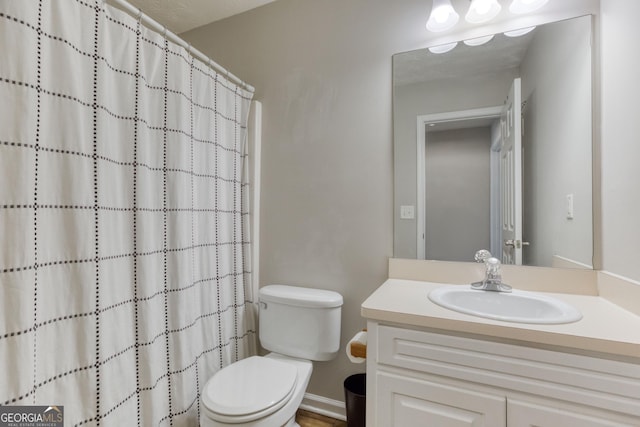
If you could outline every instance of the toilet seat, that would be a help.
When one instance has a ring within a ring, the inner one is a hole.
[[[270,358],[253,356],[232,364],[217,372],[206,384],[203,390],[202,401],[207,411],[211,417],[219,421],[231,423],[239,423],[252,421],[266,416],[278,410],[287,403],[294,391],[297,378],[297,369],[293,365]]]

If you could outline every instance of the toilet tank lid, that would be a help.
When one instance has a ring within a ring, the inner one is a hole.
[[[261,288],[259,292],[261,301],[268,301],[281,303],[291,305],[306,307],[322,307],[326,308],[343,306],[343,297],[338,293],[333,291],[285,285],[269,285]]]

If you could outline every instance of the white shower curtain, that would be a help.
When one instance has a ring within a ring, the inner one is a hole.
[[[245,163],[246,124],[251,94],[227,80],[179,46],[143,26],[139,20],[97,0],[0,0],[0,364],[4,369],[0,383],[0,405],[64,405],[65,425],[134,426],[197,425],[200,411],[199,396],[206,380],[219,368],[254,352],[255,335],[250,284],[247,190]]]

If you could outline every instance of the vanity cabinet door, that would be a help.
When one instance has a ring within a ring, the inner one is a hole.
[[[635,419],[627,417],[617,417],[613,415],[606,414],[591,410],[587,413],[584,408],[579,408],[572,405],[560,405],[550,402],[546,404],[543,402],[527,402],[509,398],[507,405],[507,423],[508,427],[555,427],[559,426],[566,427],[635,427],[640,426],[640,419]]]
[[[376,401],[378,405],[375,410],[376,414],[374,426],[379,427],[506,427],[506,400],[504,396],[498,396],[465,389],[451,384],[446,384],[420,378],[411,378],[401,375],[385,372],[378,372],[377,379]]]

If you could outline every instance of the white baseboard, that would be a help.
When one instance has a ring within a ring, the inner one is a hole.
[[[301,409],[339,420],[346,421],[346,411],[344,402],[308,393],[305,393],[302,404],[300,406]]]

